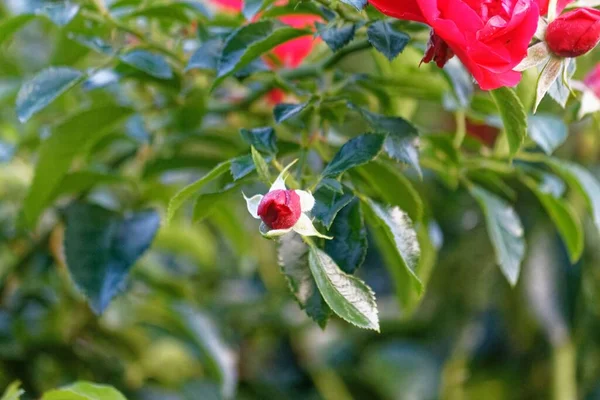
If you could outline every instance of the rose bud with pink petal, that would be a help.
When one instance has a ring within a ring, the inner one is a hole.
[[[285,229],[292,228],[300,218],[301,214],[300,196],[293,190],[276,190],[266,194],[260,203],[257,211],[258,215],[265,224],[271,229]]]
[[[551,52],[561,57],[571,58],[580,56],[589,52],[597,45],[600,40],[600,10],[589,8],[579,8],[564,14],[560,16],[549,24],[545,36],[546,42]]]

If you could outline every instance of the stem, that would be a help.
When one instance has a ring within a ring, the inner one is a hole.
[[[575,350],[570,338],[567,338],[563,343],[555,345],[553,349],[553,398],[556,400],[575,400],[577,397],[576,374],[576,357]]]
[[[463,142],[466,135],[466,115],[464,109],[461,108],[455,112],[456,126],[456,135],[453,142],[455,148],[458,149],[460,148]]]

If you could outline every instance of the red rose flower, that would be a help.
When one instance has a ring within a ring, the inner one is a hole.
[[[550,50],[558,56],[571,58],[580,56],[589,52],[597,45],[600,40],[600,10],[589,8],[579,8],[564,14],[560,16],[549,24],[546,33],[546,41]]]
[[[545,16],[548,12],[549,4],[550,0],[539,0],[540,15]],[[558,0],[557,5],[557,10],[556,14],[559,15],[565,9],[568,4],[576,0]]]
[[[585,77],[584,81],[585,85],[596,95],[596,97],[600,98],[600,63]]]
[[[263,198],[258,207],[257,214],[270,229],[288,229],[293,227],[299,219],[302,213],[300,197],[294,190],[274,190],[266,194]]]
[[[514,86],[519,82],[521,74],[512,70],[526,57],[528,46],[537,28],[539,13],[538,0],[370,0],[371,4],[387,15],[397,18],[426,23],[433,28],[432,37],[423,62],[435,61],[440,67],[455,54],[474,77],[482,89],[489,90],[504,86]]]

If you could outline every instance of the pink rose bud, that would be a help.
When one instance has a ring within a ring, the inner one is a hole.
[[[266,194],[258,206],[257,214],[268,227],[276,230],[292,228],[298,221],[302,213],[300,197],[294,190],[274,190]]]
[[[562,15],[549,24],[546,33],[546,41],[550,50],[555,54],[561,57],[571,58],[580,56],[589,52],[597,45],[600,40],[600,10],[589,8],[579,8]]]
[[[586,77],[584,81],[585,85],[596,95],[596,97],[600,98],[600,64],[598,64]]]

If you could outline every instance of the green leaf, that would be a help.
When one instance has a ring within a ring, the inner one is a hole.
[[[359,327],[379,331],[379,324],[377,306],[373,292],[364,282],[350,275],[345,274],[326,253],[315,247],[311,247],[309,253],[309,266],[321,294],[331,309],[340,317],[350,323]]]
[[[424,291],[424,287],[421,278],[416,274],[421,254],[416,232],[408,215],[396,207],[386,207],[369,199],[361,199],[366,206],[364,210],[376,243],[380,250],[396,286],[396,293],[400,304],[405,311],[415,299],[420,299]]]
[[[167,62],[161,55],[144,50],[133,50],[121,56],[120,59],[122,62],[150,75],[159,79],[171,79],[173,76],[173,72],[170,66]]]
[[[231,160],[230,172],[235,182],[236,181],[243,178],[247,176],[251,173],[255,171],[255,166],[251,155],[246,155],[235,158]]]
[[[260,152],[269,154],[273,155],[278,151],[277,147],[275,131],[272,127],[261,127],[263,128],[247,129],[241,129],[240,134],[245,142],[252,146]]]
[[[51,390],[47,392],[42,396],[41,400],[128,400],[118,391],[110,386],[93,383],[89,382],[81,381],[60,389]]]
[[[536,196],[552,220],[556,227],[568,250],[570,260],[573,264],[580,259],[584,249],[584,237],[583,228],[577,215],[571,206],[567,202],[562,199],[554,197],[553,194],[545,193],[535,185],[527,181],[525,182]]]
[[[328,178],[333,178],[338,176],[349,169],[366,163],[374,159],[381,151],[386,136],[379,134],[364,134],[352,139],[345,143],[327,166],[323,172],[321,177]]]
[[[181,4],[173,3],[175,4],[163,5],[152,5],[145,7],[136,9],[132,12],[121,16],[122,19],[126,20],[140,17],[155,18],[162,20],[168,19],[181,22],[182,23],[190,23],[190,18],[186,12],[184,7],[181,7]]]
[[[519,277],[522,262],[524,257],[525,251],[524,229],[518,216],[512,207],[502,199],[494,195],[479,187],[472,187],[471,193],[479,203],[485,215],[487,228],[489,236],[495,251],[497,262],[501,270],[511,285],[516,285]]]
[[[61,95],[78,83],[82,81],[84,76],[82,72],[68,67],[49,67],[39,73],[31,79],[23,84],[17,96],[16,107],[18,117],[21,122],[25,122],[35,114],[43,109]]]
[[[509,147],[510,155],[514,155],[522,146],[527,133],[527,116],[524,107],[513,89],[503,87],[490,92],[496,104],[502,120]]]
[[[548,159],[547,162],[555,171],[560,176],[567,182],[569,186],[581,194],[586,201],[588,208],[592,215],[594,224],[600,232],[600,182],[588,171],[579,165],[572,163],[555,159]]]
[[[219,38],[204,41],[191,57],[186,68],[186,71],[196,69],[217,70],[219,59],[224,46],[224,41]]]
[[[273,112],[276,123],[280,123],[285,121],[298,115],[304,111],[312,102],[304,102],[306,103],[294,104],[280,103],[276,105]]]
[[[187,200],[202,189],[204,186],[220,176],[227,171],[228,171],[231,165],[231,159],[220,164],[215,167],[200,179],[184,188],[172,197],[168,204],[166,222],[169,223],[173,218],[176,212],[183,204]]]
[[[319,221],[328,229],[329,229],[339,211],[348,204],[355,197],[348,191],[340,193],[333,190],[325,186],[321,186],[314,194],[315,202],[314,208],[312,210],[312,216]]]
[[[35,18],[35,15],[29,14],[22,14],[4,20],[0,22],[0,45],[6,40],[10,38],[13,34],[26,25],[30,21]]]
[[[355,8],[359,11],[366,7],[367,3],[368,3],[367,0],[341,0],[341,2],[352,6]]]
[[[251,149],[251,154],[253,162],[259,178],[265,185],[270,186],[272,182],[270,177],[269,168],[267,163],[260,153],[252,146]]]
[[[549,155],[553,153],[559,146],[565,142],[568,134],[568,128],[562,119],[549,114],[538,114],[529,117],[528,124],[528,131],[529,135],[544,152]]]
[[[330,255],[335,262],[345,273],[352,274],[361,266],[365,259],[368,247],[367,235],[363,215],[359,200],[355,198],[352,202],[340,210],[331,227],[329,228],[328,233],[334,239],[325,241],[324,251]]]
[[[175,319],[173,326],[192,344],[195,349],[201,353],[204,365],[209,375],[213,377],[220,383],[221,391],[221,395],[226,399],[234,398],[237,381],[237,372],[236,361],[230,348],[223,342],[222,337],[211,319],[201,312],[185,304],[175,304],[172,312],[168,314]]]
[[[451,87],[460,107],[464,109],[468,108],[471,103],[472,97],[473,99],[474,87],[473,80],[471,75],[460,61],[459,62],[456,57],[447,62],[443,69],[445,76]]]
[[[64,195],[85,192],[97,186],[105,184],[118,184],[127,183],[131,184],[132,182],[121,176],[113,174],[93,171],[78,171],[65,175],[65,176],[51,197],[52,201],[57,198]]]
[[[410,36],[403,32],[396,30],[392,24],[384,21],[377,21],[369,26],[367,33],[368,40],[373,46],[377,50],[385,56],[389,61],[393,61],[404,49],[410,40]]]
[[[24,390],[20,388],[20,382],[16,381],[15,381],[8,386],[0,400],[19,400],[21,397],[25,392]]]
[[[411,166],[421,175],[421,171],[419,163],[419,153],[417,147],[419,135],[417,129],[411,123],[400,117],[389,117],[371,112],[365,109],[349,104],[349,107],[359,112],[364,119],[369,123],[376,133],[388,134],[384,144],[384,151],[393,159]]]
[[[226,77],[237,72],[249,64],[255,59],[279,45],[299,37],[311,34],[311,30],[304,30],[296,29],[275,20],[264,20],[248,24],[232,32],[226,40],[219,63],[217,79],[213,82],[213,88],[217,87]]]
[[[243,9],[242,12],[244,16],[247,20],[252,20],[264,6],[265,0],[245,0],[243,5]]]
[[[309,248],[298,234],[291,232],[281,237],[279,241],[278,254],[278,261],[282,271],[287,281],[291,291],[299,305],[307,314],[311,318],[318,323],[321,328],[325,327],[331,315],[331,310],[323,298],[318,289],[315,281],[311,273],[308,260]]]
[[[74,203],[65,210],[66,227],[64,237],[64,248],[67,265],[71,276],[76,285],[88,298],[91,308],[98,314],[102,313],[116,294],[122,289],[130,269],[140,256],[149,248],[160,225],[160,217],[156,212],[151,210],[132,213],[125,216],[95,205],[79,203]]]
[[[375,191],[378,197],[386,203],[393,206],[397,206],[408,214],[413,221],[420,221],[422,217],[423,211],[422,201],[418,193],[408,179],[395,167],[378,161],[363,165],[356,170],[363,179],[369,184],[369,188]]]
[[[35,170],[33,180],[23,204],[22,217],[26,226],[31,227],[36,223],[39,216],[53,198],[55,192],[64,178],[76,156],[86,154],[92,146],[110,132],[133,113],[131,109],[114,106],[105,106],[84,111],[70,118],[54,128],[50,137],[44,141],[40,147],[38,159]]]
[[[332,51],[336,52],[344,47],[353,40],[357,26],[351,23],[341,23],[337,20],[335,20],[327,24],[316,23],[318,34]]]

